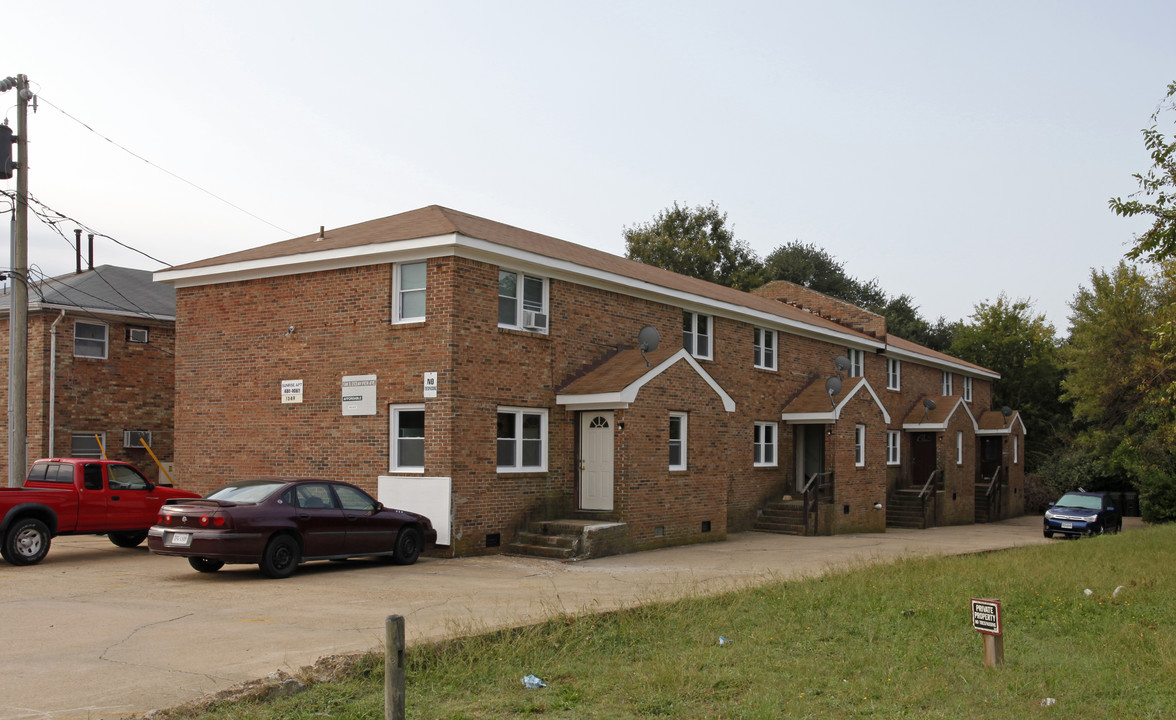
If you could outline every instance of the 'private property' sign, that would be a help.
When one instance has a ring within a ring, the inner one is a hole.
[[[991,635],[1002,635],[1001,618],[1001,608],[999,600],[985,599],[971,599],[971,607],[973,626],[976,631]]]

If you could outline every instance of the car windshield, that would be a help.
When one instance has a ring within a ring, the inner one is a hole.
[[[1055,504],[1056,506],[1077,508],[1097,510],[1101,509],[1101,498],[1094,496],[1083,495],[1068,493],[1060,498]]]
[[[223,487],[206,496],[206,499],[226,501],[242,504],[251,504],[264,501],[277,490],[285,486],[285,482],[273,481],[275,482],[249,482]]]

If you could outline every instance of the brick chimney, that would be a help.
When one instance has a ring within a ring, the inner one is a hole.
[[[843,325],[880,339],[885,338],[887,332],[885,318],[854,305],[788,281],[776,280],[753,290],[753,294],[794,306]]]

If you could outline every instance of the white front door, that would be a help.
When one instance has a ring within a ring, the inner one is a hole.
[[[614,430],[615,420],[613,411],[586,411],[581,413],[580,441],[580,507],[584,510],[598,510],[611,511],[613,507],[614,451]]]

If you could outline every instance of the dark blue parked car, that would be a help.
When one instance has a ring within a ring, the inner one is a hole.
[[[1122,514],[1111,504],[1111,500],[1105,493],[1089,492],[1067,492],[1055,502],[1051,503],[1044,516],[1043,537],[1050,538],[1056,533],[1065,535],[1082,536],[1098,535],[1107,532],[1119,532],[1122,527]]]

